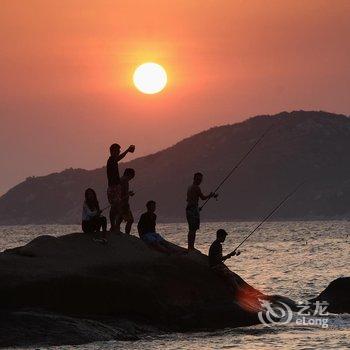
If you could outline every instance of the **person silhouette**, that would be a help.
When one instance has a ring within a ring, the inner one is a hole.
[[[156,225],[157,215],[155,214],[156,208],[156,202],[150,199],[146,204],[147,211],[141,215],[137,225],[139,236],[143,242],[145,242],[147,245],[156,250],[167,254],[176,253],[183,250],[178,250],[175,245],[169,244],[158,232],[157,234]]]
[[[106,217],[102,216],[99,204],[96,193],[92,188],[85,189],[85,200],[83,205],[82,216],[82,232],[90,234],[98,234],[102,228],[102,236],[100,239],[97,235],[94,239],[101,240],[106,243],[105,239],[107,227],[107,221]]]
[[[108,200],[110,204],[110,213],[109,213],[111,228],[110,226],[110,230],[113,231],[116,229],[116,224],[118,207],[118,203],[120,200],[120,189],[118,186],[120,182],[120,179],[118,162],[124,158],[129,152],[132,153],[135,151],[135,146],[131,145],[124,152],[120,153],[121,148],[119,144],[115,143],[110,146],[110,156],[108,159],[106,167],[107,173],[108,186],[107,193]]]
[[[198,203],[199,199],[204,200],[215,196],[215,194],[211,192],[209,195],[204,195],[201,190],[200,185],[203,179],[203,174],[199,172],[194,174],[193,181],[192,185],[188,187],[187,195],[186,217],[188,224],[188,250],[194,250],[195,241],[196,237],[196,232],[200,227],[200,215]]]
[[[117,208],[116,231],[120,233],[120,226],[123,221],[126,221],[125,232],[126,234],[130,234],[132,225],[134,221],[133,215],[130,208],[129,201],[130,196],[134,196],[134,192],[129,190],[129,183],[135,176],[135,170],[131,168],[126,168],[123,175],[120,179],[120,182],[118,186],[120,189],[120,199],[117,204]]]
[[[224,256],[223,257],[222,248],[222,242],[223,244],[226,238],[227,234],[227,232],[223,229],[219,229],[216,234],[216,239],[211,245],[209,249],[209,255],[208,253],[209,261],[209,266],[213,268],[216,267],[223,265],[223,262],[231,257],[236,255],[240,255],[240,252],[235,251]]]
[[[251,286],[246,282],[237,274],[230,270],[224,263],[228,259],[234,256],[239,256],[241,251],[234,251],[226,255],[223,255],[222,248],[222,243],[224,243],[226,239],[227,233],[223,228],[216,231],[216,239],[210,246],[208,255],[210,268],[221,278],[222,278],[235,296],[238,302],[257,310],[260,306],[259,297],[264,298],[263,294]]]

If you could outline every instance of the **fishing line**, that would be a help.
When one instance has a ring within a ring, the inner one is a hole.
[[[297,185],[288,195],[284,197],[282,201],[270,211],[268,215],[260,222],[248,236],[246,236],[244,240],[233,250],[232,254],[241,246],[242,246],[244,242],[248,240],[250,236],[251,236],[261,227],[263,223],[267,221],[280,207],[291,197],[307,182],[305,181],[303,181],[303,182]]]
[[[213,193],[217,196],[217,192],[221,187],[229,178],[234,172],[243,162],[256,147],[263,139],[266,135],[274,126],[274,124],[272,124],[261,136],[251,147],[248,151],[231,170],[227,175],[219,184],[216,188]],[[212,197],[210,197],[206,199],[206,200],[199,209],[201,211],[204,207],[209,201]]]

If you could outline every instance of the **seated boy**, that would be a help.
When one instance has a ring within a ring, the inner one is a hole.
[[[157,250],[166,253],[170,253],[175,251],[163,237],[156,232],[156,219],[157,217],[155,213],[156,207],[156,202],[150,199],[146,204],[147,211],[141,215],[138,224],[138,230],[140,238],[148,245]]]

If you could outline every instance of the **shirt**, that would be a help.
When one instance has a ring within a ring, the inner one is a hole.
[[[199,185],[192,184],[188,189],[187,192],[187,204],[190,208],[191,206],[195,207],[198,207],[199,198],[202,196],[202,193]]]
[[[156,214],[147,212],[146,212],[141,215],[141,216],[138,223],[138,230],[140,237],[145,234],[148,233],[155,233],[156,231],[156,218],[157,218]]]
[[[220,242],[217,240],[215,240],[210,247],[209,252],[209,263],[210,267],[213,267],[217,265],[222,264],[223,260],[222,250],[222,246]]]
[[[108,186],[114,186],[118,185],[120,181],[120,177],[119,172],[118,162],[115,158],[115,157],[110,156],[107,162],[106,169],[107,167],[107,172]]]
[[[97,209],[93,210],[91,210],[85,202],[84,202],[82,214],[82,221],[88,221],[92,219],[93,217],[97,215],[98,211]]]

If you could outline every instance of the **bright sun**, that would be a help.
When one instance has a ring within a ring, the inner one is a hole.
[[[137,89],[143,93],[148,94],[154,94],[159,92],[163,90],[167,83],[167,74],[164,68],[160,65],[152,62],[148,62],[141,65],[136,69],[133,75],[133,81]]]

